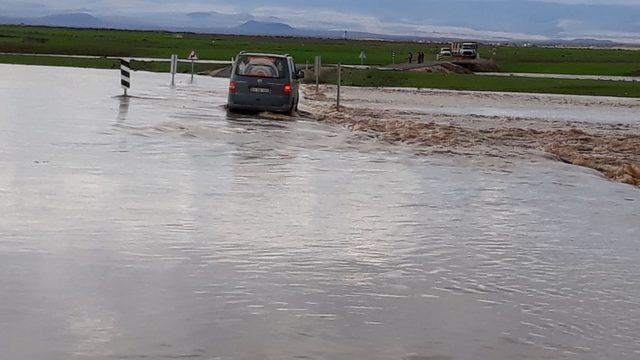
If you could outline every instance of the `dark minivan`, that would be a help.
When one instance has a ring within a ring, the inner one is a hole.
[[[299,102],[299,79],[304,78],[304,72],[296,70],[293,58],[288,55],[278,55],[242,52],[238,55],[233,66],[229,88],[228,105],[228,110],[270,111],[290,114],[296,110]]]

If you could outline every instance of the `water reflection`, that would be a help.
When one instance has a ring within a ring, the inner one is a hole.
[[[119,96],[117,98],[119,102],[119,107],[117,119],[124,122],[126,119],[129,112],[130,100],[132,99],[128,96]]]

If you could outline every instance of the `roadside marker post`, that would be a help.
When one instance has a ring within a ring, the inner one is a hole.
[[[339,63],[337,67],[337,92],[336,105],[337,111],[340,111],[340,107],[341,87],[341,77],[342,67],[340,63]]]
[[[175,76],[177,71],[178,65],[178,56],[175,54],[174,53],[171,57],[171,70],[170,70],[172,78],[171,82],[171,86],[175,86]]]
[[[195,63],[198,59],[197,52],[194,50],[192,50],[188,56],[187,59],[191,61],[191,83],[193,83],[194,79],[194,75]]]
[[[315,66],[316,84],[316,94],[319,94],[319,87],[320,75],[322,63],[321,56],[316,56],[315,59]]]
[[[121,87],[123,88],[124,92],[124,96],[127,97],[128,95],[128,89],[130,89],[131,85],[131,78],[130,74],[131,72],[130,61],[126,59],[121,59],[120,67],[121,73]]]

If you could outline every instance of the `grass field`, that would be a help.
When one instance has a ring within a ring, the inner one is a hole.
[[[212,35],[184,33],[101,30],[88,30],[35,27],[11,26],[0,26],[0,52],[11,53],[32,53],[80,55],[150,57],[168,58],[174,53],[185,58],[191,49],[196,49],[201,59],[220,60],[227,60],[245,50],[278,53],[288,53],[295,57],[298,63],[313,62],[316,55],[322,55],[324,63],[360,64],[359,56],[361,51],[366,51],[368,64],[392,64],[392,51],[397,52],[397,61],[403,61],[408,51],[424,50],[435,60],[435,49],[440,47],[436,45],[429,46],[413,43],[369,41],[351,41],[319,39]]]
[[[500,70],[506,72],[518,72],[564,74],[589,75],[636,76],[640,76],[640,51],[609,49],[578,49],[533,47],[529,48],[498,47],[494,58],[500,66]],[[485,57],[489,57],[493,48],[483,48],[480,53]]]
[[[185,57],[191,49],[196,49],[202,59],[227,60],[244,50],[280,53],[288,53],[295,57],[298,63],[313,62],[315,55],[322,55],[325,63],[358,64],[361,50],[367,54],[367,64],[384,65],[392,63],[392,52],[397,53],[396,61],[404,62],[408,51],[426,51],[428,60],[433,60],[441,44],[423,44],[404,42],[341,40],[319,39],[213,35],[151,31],[134,31],[75,29],[17,26],[0,26],[0,52],[11,53],[37,53],[79,55],[153,57],[169,58],[172,53]],[[495,56],[492,56],[493,47],[485,46],[480,49],[483,58],[494,58],[500,67],[501,71],[590,75],[618,75],[631,76],[640,75],[640,51],[607,49],[574,49],[530,47],[497,47]]]
[[[227,60],[244,50],[291,54],[299,64],[312,63],[315,55],[322,55],[324,63],[360,64],[359,55],[362,50],[367,54],[367,64],[386,65],[392,62],[392,52],[397,53],[396,62],[402,62],[409,51],[426,51],[428,60],[433,60],[441,44],[424,44],[404,42],[372,41],[269,37],[259,37],[142,31],[76,29],[18,26],[0,26],[0,52],[24,54],[20,55],[0,55],[0,63],[116,69],[118,64],[117,60],[103,59],[86,59],[30,56],[26,54],[46,54],[168,58],[175,53],[184,58],[193,49],[197,50],[201,59],[216,60]],[[640,85],[633,83],[598,81],[538,79],[511,77],[491,77],[468,75],[451,75],[405,72],[370,71],[346,71],[345,83],[349,85],[368,86],[394,86],[467,90],[529,92],[640,97]],[[574,49],[497,47],[494,58],[500,67],[500,71],[509,72],[550,73],[560,74],[640,76],[640,51],[605,49]],[[169,72],[169,63],[132,62],[133,70]],[[493,47],[483,46],[480,51],[483,58],[489,58],[493,52]],[[219,68],[219,65],[197,64],[197,72]],[[180,67],[181,73],[190,71],[189,65],[185,64]],[[328,82],[334,82],[329,73]]]

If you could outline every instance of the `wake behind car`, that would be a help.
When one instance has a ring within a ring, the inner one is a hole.
[[[229,89],[228,104],[228,110],[270,111],[290,114],[297,109],[299,98],[299,80],[304,77],[303,71],[297,71],[293,58],[288,55],[279,55],[243,52],[238,55],[232,69]]]

